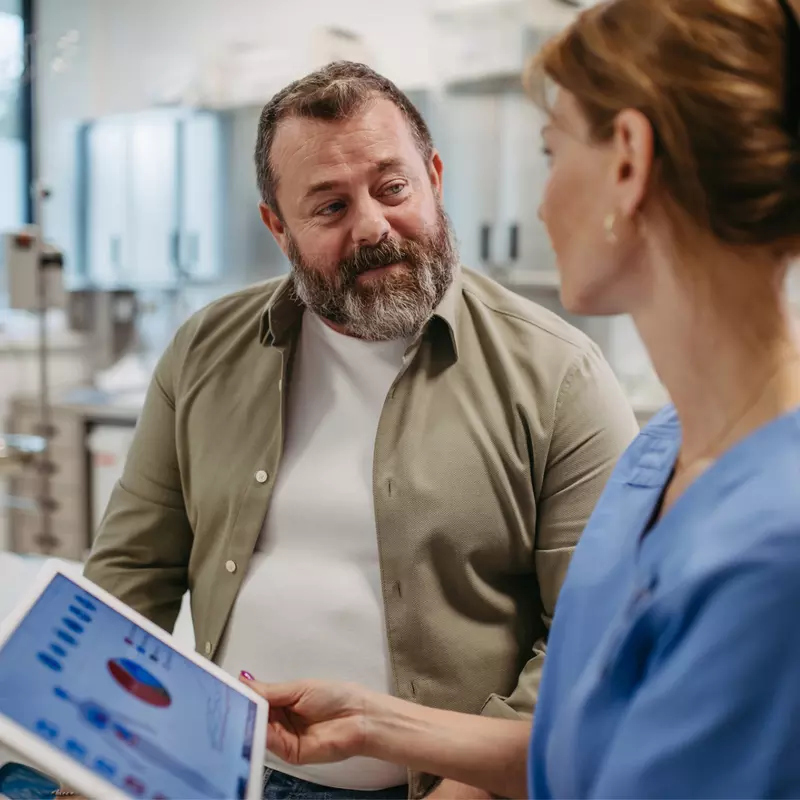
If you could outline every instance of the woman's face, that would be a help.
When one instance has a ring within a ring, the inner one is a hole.
[[[619,129],[608,143],[592,142],[588,123],[573,96],[564,90],[560,90],[549,121],[543,130],[544,149],[550,160],[550,173],[538,214],[546,226],[556,256],[561,278],[561,296],[564,307],[570,312],[587,315],[607,315],[630,312],[631,282],[636,280],[638,239],[631,218],[631,180],[637,159],[627,160],[624,127]]]

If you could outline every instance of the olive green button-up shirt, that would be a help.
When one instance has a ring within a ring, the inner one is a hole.
[[[386,397],[374,446],[373,492],[388,645],[397,696],[423,704],[471,713],[511,717],[531,714],[535,704],[549,625],[571,553],[615,462],[637,432],[636,422],[614,376],[594,344],[562,320],[481,275],[462,270],[421,334],[407,350],[402,369]],[[267,513],[283,447],[287,395],[291,390],[292,357],[302,313],[288,278],[259,285],[221,299],[192,317],[178,332],[156,369],[122,477],[113,493],[85,575],[167,630],[173,627],[184,592],[189,588],[198,651],[214,659]],[[410,775],[411,796],[421,796],[432,786],[430,777]],[[264,610],[264,614],[288,612],[287,607]]]

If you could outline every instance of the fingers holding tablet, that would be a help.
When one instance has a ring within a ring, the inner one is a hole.
[[[269,684],[256,681],[246,672],[241,672],[240,680],[269,702],[269,719],[267,737],[267,748],[285,762],[297,765],[336,762],[366,754],[368,718],[367,707],[371,693],[359,686],[346,683],[319,681],[307,681],[279,684]]]

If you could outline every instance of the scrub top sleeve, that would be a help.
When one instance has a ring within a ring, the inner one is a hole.
[[[761,553],[755,563],[743,564],[695,588],[687,597],[661,598],[671,605],[667,616],[673,618],[676,607],[681,609],[676,620],[667,622],[667,631],[660,632],[649,657],[641,667],[645,674],[608,748],[589,796],[611,798],[677,798],[800,797],[800,601],[800,530],[774,553]]]

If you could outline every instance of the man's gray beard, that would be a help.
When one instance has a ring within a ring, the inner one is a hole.
[[[304,262],[291,236],[288,247],[295,292],[298,298],[308,310],[339,326],[349,335],[368,341],[386,341],[413,337],[422,329],[452,283],[458,264],[452,229],[444,210],[440,206],[438,227],[431,236],[419,240],[385,241],[373,246],[359,248],[351,257],[341,262],[333,276]],[[357,283],[357,277],[371,267],[387,265],[404,261],[403,266],[363,285]]]

